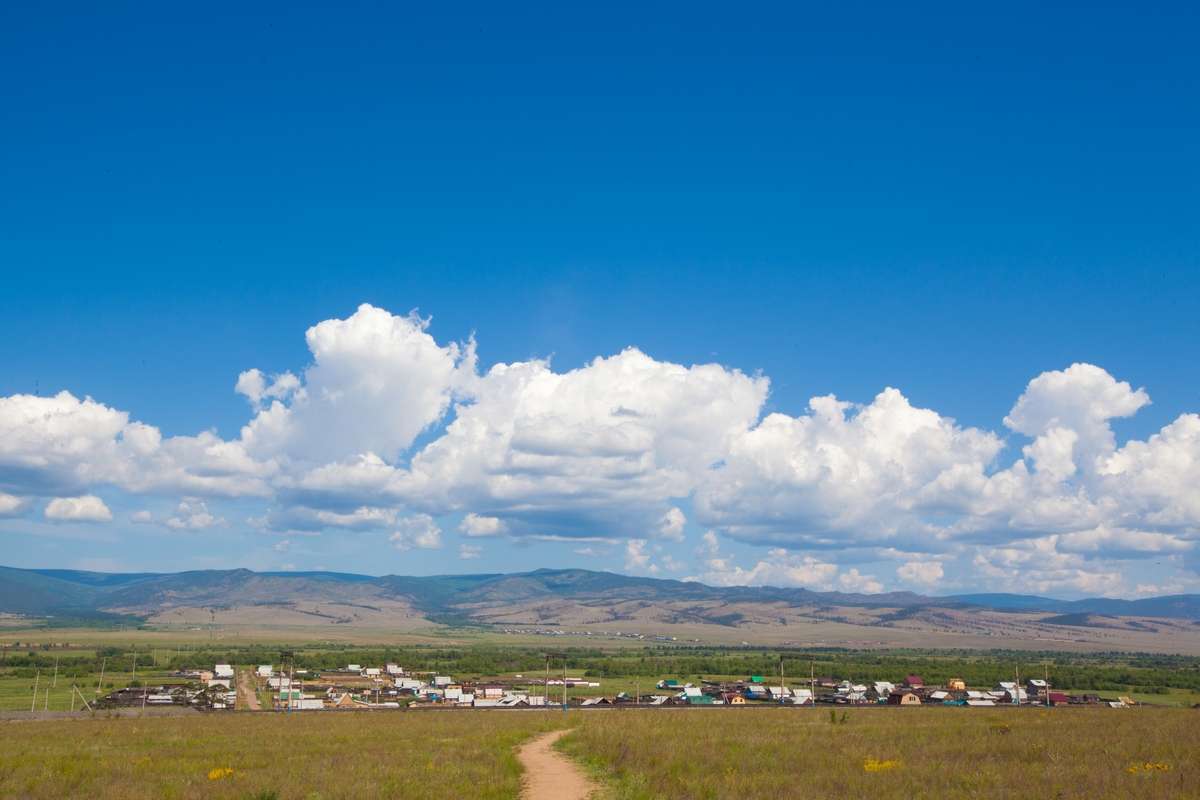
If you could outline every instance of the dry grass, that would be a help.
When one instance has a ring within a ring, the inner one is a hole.
[[[0,723],[0,797],[39,798],[86,797],[92,800],[111,798],[516,798],[520,780],[513,747],[538,731],[575,727],[560,745],[596,771],[611,798],[711,798],[860,797],[883,798],[1143,798],[1200,797],[1200,711],[1160,709],[849,709],[846,723],[830,724],[826,708],[810,709],[611,710],[592,712],[486,711],[198,715],[182,718],[107,719]]]
[[[1200,797],[1200,712],[1188,710],[1051,709],[993,710],[952,708],[850,709],[845,723],[830,724],[828,708],[616,712],[593,715],[560,745],[609,779],[609,797],[624,800],[656,798],[736,798],[744,800],[803,796],[825,798],[1137,798]]]
[[[87,797],[91,800],[138,798],[362,798],[513,798],[518,794],[519,770],[512,748],[534,732],[562,724],[552,713],[354,713],[321,712],[295,715],[255,714],[196,715],[183,718],[109,719],[0,723],[0,797],[43,798]]]

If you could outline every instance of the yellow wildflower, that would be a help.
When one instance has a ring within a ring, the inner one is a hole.
[[[1154,772],[1163,772],[1171,770],[1170,764],[1163,762],[1144,762],[1132,764],[1125,769],[1128,774],[1146,774]]]
[[[897,768],[901,765],[900,761],[895,759],[887,760],[878,760],[873,758],[869,758],[864,761],[863,767],[864,771],[871,772],[877,772],[889,770]]]
[[[208,779],[211,781],[221,780],[233,774],[234,770],[229,767],[220,767],[212,769],[208,773]]]

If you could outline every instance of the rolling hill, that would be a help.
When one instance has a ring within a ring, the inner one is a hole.
[[[1181,595],[1130,600],[1099,598],[1071,601],[1012,594],[977,594],[937,597],[901,592],[870,595],[773,587],[713,587],[705,584],[576,569],[559,570],[541,569],[527,573],[425,576],[373,576],[328,572],[254,572],[246,569],[116,574],[72,570],[0,568],[0,612],[31,616],[127,614],[147,619],[178,608],[227,609],[236,606],[310,604],[359,606],[372,609],[395,604],[434,620],[447,617],[485,624],[527,608],[558,607],[565,617],[567,608],[636,606],[689,608],[692,617],[715,624],[738,624],[727,608],[805,609],[817,615],[835,613],[851,617],[886,608],[891,622],[917,618],[932,608],[968,614],[977,611],[1020,613],[1043,612],[1079,622],[1095,617],[1144,617],[1192,621],[1200,620],[1200,595]],[[543,622],[559,622],[550,614]]]

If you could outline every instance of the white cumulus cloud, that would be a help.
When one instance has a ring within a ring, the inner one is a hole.
[[[112,520],[112,513],[102,499],[93,495],[86,495],[77,497],[55,498],[48,503],[43,511],[46,519],[59,522],[107,522]]]

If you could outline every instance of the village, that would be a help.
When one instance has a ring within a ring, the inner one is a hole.
[[[335,710],[487,708],[572,708],[728,706],[896,706],[1021,707],[1104,706],[1120,708],[1138,705],[1128,695],[1108,699],[1092,693],[1074,694],[1054,690],[1046,679],[1003,681],[990,688],[969,688],[962,679],[951,678],[942,685],[930,685],[913,673],[896,682],[880,681],[865,683],[814,674],[800,686],[754,674],[743,679],[696,680],[661,679],[648,689],[602,694],[600,680],[562,675],[496,677],[485,680],[460,680],[431,672],[410,672],[390,662],[378,668],[349,663],[344,668],[318,672],[292,668],[277,670],[272,664],[240,669],[228,664],[215,664],[212,669],[180,670],[170,676],[181,683],[118,689],[98,701],[99,708],[184,706],[212,712],[238,709],[289,712]]]

